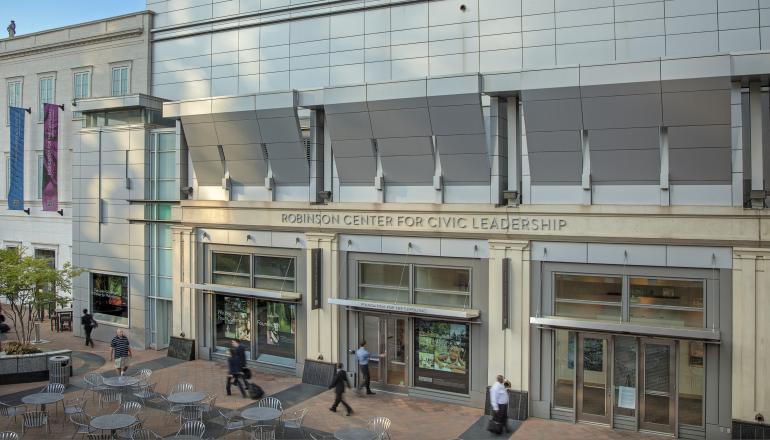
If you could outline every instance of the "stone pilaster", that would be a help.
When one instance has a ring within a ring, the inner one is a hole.
[[[196,255],[197,239],[195,229],[187,226],[172,226],[172,246],[173,274],[172,283],[173,287],[172,302],[172,336],[180,336],[183,332],[186,338],[195,339],[197,335],[197,322],[198,312],[197,295],[194,289],[186,287],[181,287],[181,283],[194,283],[196,279]]]
[[[338,275],[339,271],[339,255],[337,239],[337,234],[319,233],[306,233],[307,253],[306,263],[307,271],[307,297],[304,302],[306,307],[307,325],[307,357],[314,360],[323,355],[323,360],[333,362],[338,361],[339,345],[339,328],[340,312],[338,307],[328,304],[328,299],[338,297],[339,283]],[[322,309],[312,309],[312,270],[312,249],[321,249],[321,281]]]
[[[529,377],[529,356],[530,250],[528,241],[504,240],[489,240],[489,313],[486,318],[489,326],[489,339],[488,382],[491,383],[498,374],[504,374],[511,382],[513,390],[528,391]],[[502,330],[502,266],[505,258],[510,258],[509,325],[507,329]]]

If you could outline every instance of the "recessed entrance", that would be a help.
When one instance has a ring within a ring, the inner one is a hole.
[[[368,349],[371,353],[369,368],[372,382],[381,388],[394,388],[398,389],[408,385],[408,374],[407,361],[408,355],[407,318],[365,314],[362,317],[362,339],[367,341]]]

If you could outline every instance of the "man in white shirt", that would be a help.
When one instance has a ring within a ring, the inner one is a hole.
[[[490,388],[490,401],[493,411],[492,419],[495,422],[496,428],[500,431],[496,433],[502,433],[503,430],[507,430],[507,412],[509,399],[507,390],[504,384],[504,378],[502,375],[498,375],[494,384]]]

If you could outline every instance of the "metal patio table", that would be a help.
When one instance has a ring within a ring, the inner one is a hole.
[[[110,430],[112,438],[117,438],[116,435],[117,430],[128,428],[134,424],[137,423],[138,419],[132,415],[126,414],[109,414],[107,415],[97,416],[90,421],[90,426],[96,429],[103,430]]]
[[[253,407],[244,410],[240,413],[242,418],[257,422],[274,420],[280,418],[283,412],[272,408],[266,407]]]
[[[35,393],[22,397],[21,401],[26,404],[35,405],[39,405],[41,411],[45,411],[46,405],[50,404],[54,404],[63,400],[65,395],[58,393]]]
[[[338,440],[373,440],[377,437],[376,433],[364,428],[342,428],[334,432],[334,438]]]
[[[205,399],[205,394],[201,392],[178,392],[169,395],[166,399],[170,402],[177,404],[187,405],[194,404],[198,403]]]
[[[141,380],[132,376],[116,376],[114,377],[108,377],[103,380],[104,385],[112,387],[126,387],[130,386],[135,385]]]

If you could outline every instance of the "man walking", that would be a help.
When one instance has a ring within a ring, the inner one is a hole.
[[[246,395],[243,384],[243,375],[242,371],[243,369],[236,347],[230,347],[230,355],[227,360],[228,368],[228,374],[226,386],[226,393],[229,397],[231,394],[231,385],[235,383],[245,399]]]
[[[342,398],[346,387],[351,388],[347,378],[347,374],[343,367],[342,363],[336,363],[337,371],[333,380],[329,387],[335,389],[335,401],[329,411],[335,412],[340,403],[345,407],[347,411],[346,415],[349,416],[353,413],[353,410],[347,402]]]
[[[129,341],[122,329],[117,329],[117,335],[111,340],[111,357],[114,361],[115,367],[118,374],[123,375],[127,370],[129,363],[129,359],[132,355]]]
[[[505,430],[507,431],[507,412],[509,399],[507,390],[504,384],[505,380],[502,375],[498,375],[495,382],[490,388],[490,403],[493,409],[493,413],[488,430],[499,435]]]
[[[375,393],[371,391],[370,384],[370,374],[369,367],[370,353],[366,347],[368,343],[364,340],[360,342],[358,350],[356,352],[357,363],[358,363],[361,379],[357,387],[358,392],[364,386],[366,387],[367,395],[374,395]]]
[[[81,324],[84,329],[86,337],[85,345],[87,346],[89,345],[94,349],[94,344],[91,335],[92,329],[98,326],[91,314],[89,314],[87,309],[83,309],[83,313],[81,317]]]

